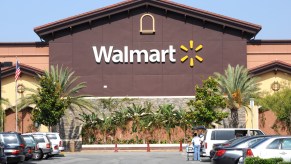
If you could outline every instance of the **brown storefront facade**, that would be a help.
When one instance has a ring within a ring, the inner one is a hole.
[[[188,7],[168,1],[142,0],[127,1],[105,8],[90,12],[35,28],[35,32],[43,39],[49,43],[50,54],[49,63],[52,65],[61,65],[72,68],[81,79],[82,81],[86,81],[88,86],[84,93],[100,97],[125,96],[193,96],[193,90],[190,89],[196,84],[201,84],[201,81],[216,72],[222,72],[228,64],[235,65],[247,65],[246,60],[246,45],[248,40],[253,37],[260,31],[261,27],[257,25],[252,24],[204,11]],[[189,66],[190,58],[194,58],[194,66],[193,68]],[[199,62],[195,58],[196,54],[203,58],[203,62]],[[183,63],[179,60],[186,55],[190,57]],[[203,48],[197,53],[194,49],[203,44]],[[185,53],[181,48],[179,48],[183,45],[190,50]],[[193,50],[190,49],[189,41],[194,40]],[[129,53],[133,51],[138,52],[131,55]],[[139,56],[142,60],[137,60]],[[101,60],[97,61],[98,56]],[[106,57],[110,58],[106,61]],[[143,33],[141,29],[145,30]]]
[[[23,44],[5,43],[0,44],[0,53],[1,61],[7,60],[7,54],[12,60],[17,55],[20,62],[36,70],[43,70],[48,69],[49,65],[57,65],[67,67],[73,70],[80,80],[87,83],[87,87],[81,93],[92,95],[93,99],[114,97],[143,98],[153,101],[177,102],[176,106],[183,107],[182,103],[195,96],[194,86],[201,84],[203,80],[217,72],[223,73],[228,64],[234,66],[238,64],[246,66],[250,70],[257,68],[273,60],[267,61],[263,53],[270,54],[265,46],[269,44],[252,40],[261,29],[261,26],[176,3],[164,0],[129,0],[111,6],[99,9],[37,27],[34,30],[45,43],[30,43],[30,50]],[[287,50],[284,57],[291,59],[291,51]],[[246,117],[240,121],[242,126],[246,126]],[[290,48],[290,41],[286,41],[285,48]],[[7,83],[14,81],[11,76]],[[276,52],[271,53],[276,57]]]

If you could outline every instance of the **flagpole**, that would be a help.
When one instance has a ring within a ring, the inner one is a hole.
[[[18,116],[17,101],[17,90],[18,80],[20,73],[20,71],[18,59],[16,56],[16,60],[15,73],[15,131],[18,132]]]
[[[18,85],[17,80],[16,78],[15,82],[16,86],[15,84],[15,120],[16,126],[15,124],[16,128],[15,127],[16,130],[14,131],[18,132],[18,116],[17,101],[17,83]]]

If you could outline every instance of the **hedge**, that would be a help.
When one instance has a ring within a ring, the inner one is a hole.
[[[249,158],[249,157],[245,159],[245,164],[291,164],[291,162],[283,162],[283,158],[274,158],[266,159],[262,159],[258,157],[253,157]]]

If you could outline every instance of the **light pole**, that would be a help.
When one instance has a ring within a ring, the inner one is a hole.
[[[253,129],[253,116],[254,102],[254,98],[250,98],[250,102],[251,112],[251,125]]]
[[[12,62],[0,62],[0,98],[1,104],[0,104],[2,108],[2,67],[8,67],[12,66]],[[2,131],[4,131],[4,114],[3,110],[1,110],[2,114],[2,119],[1,123],[2,127]]]

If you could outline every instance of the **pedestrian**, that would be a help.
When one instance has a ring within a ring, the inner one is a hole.
[[[201,143],[201,139],[202,138],[198,137],[197,133],[194,133],[194,138],[193,136],[192,142],[194,149],[194,161],[200,161],[200,151]]]

